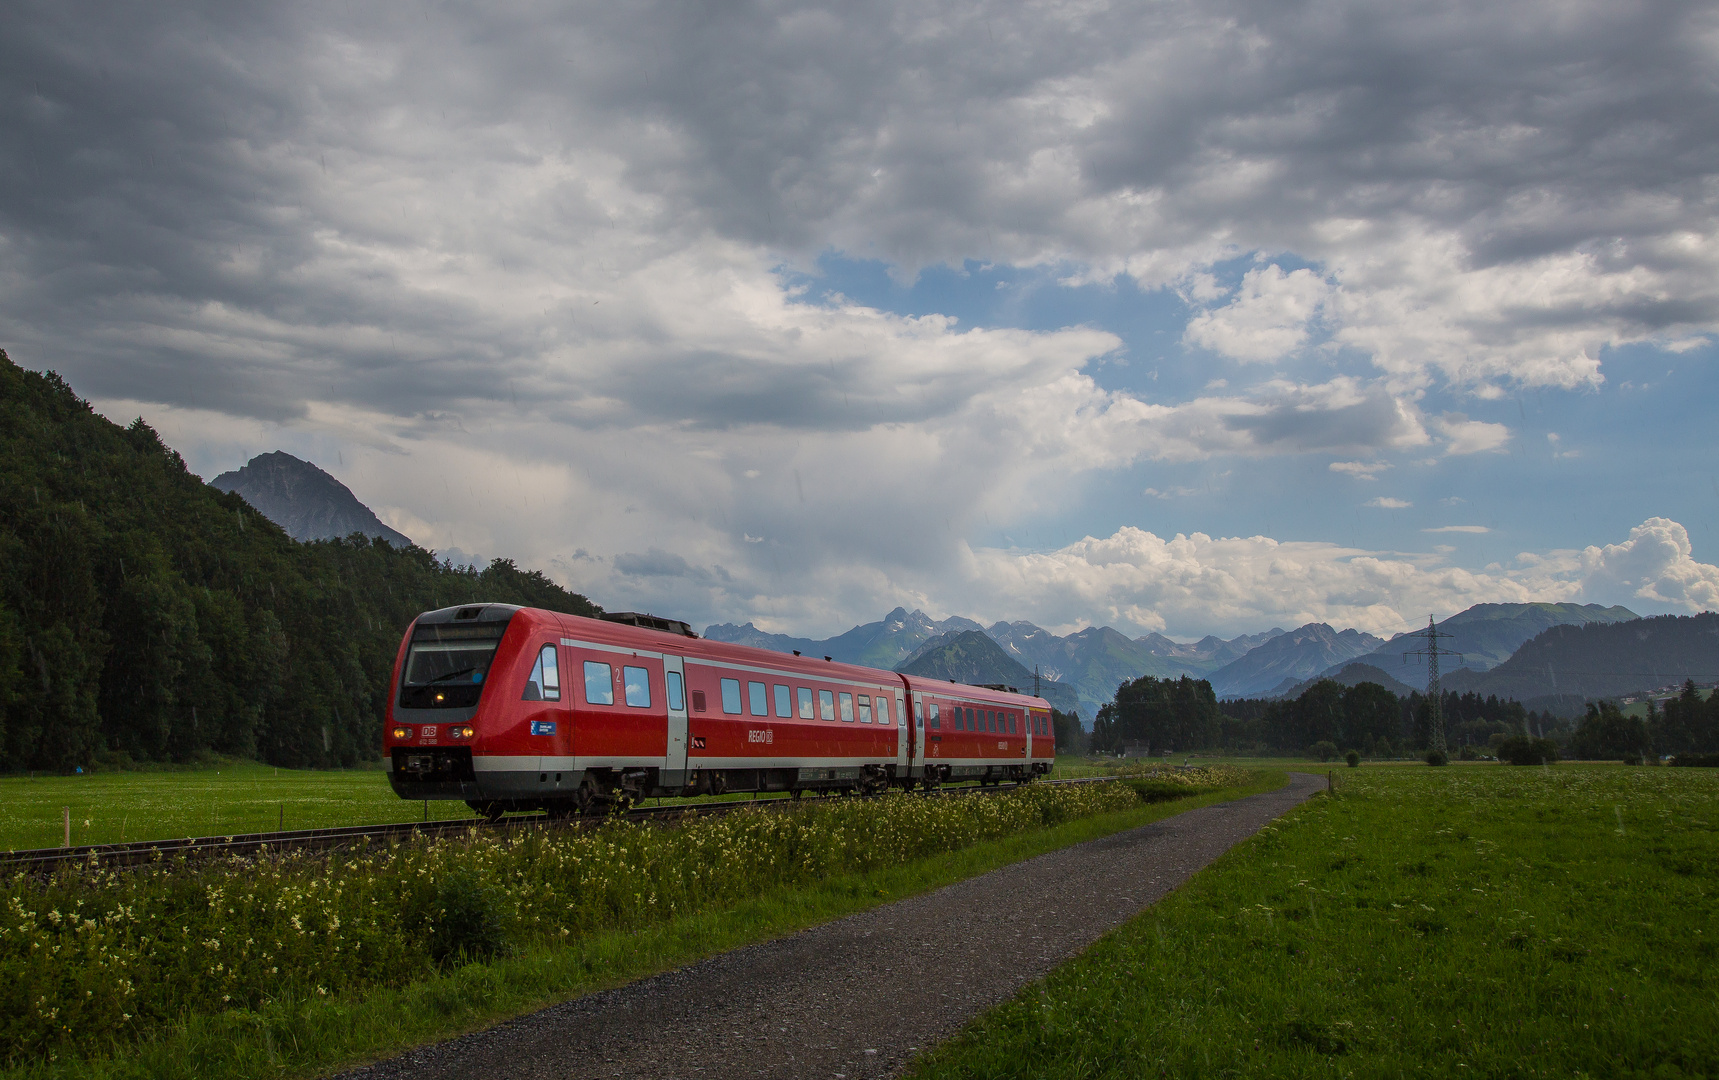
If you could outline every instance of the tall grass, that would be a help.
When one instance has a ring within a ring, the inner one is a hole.
[[[416,840],[358,854],[283,854],[255,859],[113,870],[91,862],[44,880],[16,876],[0,887],[0,1057],[16,1063],[56,1053],[122,1045],[191,1016],[260,1009],[272,1000],[318,998],[410,983],[452,966],[533,945],[621,927],[644,926],[737,902],[770,887],[887,866],[1041,826],[1139,805],[1139,796],[1121,783],[1035,788],[989,797],[888,797],[872,801],[830,800],[772,813],[745,809],[717,818],[697,818],[675,828],[618,821],[583,830],[524,829],[507,835],[476,831],[455,840]]]

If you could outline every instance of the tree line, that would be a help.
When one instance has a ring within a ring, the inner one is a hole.
[[[405,626],[422,610],[482,600],[538,606],[576,614],[597,614],[598,607],[537,573],[498,559],[481,571],[438,562],[432,552],[361,537],[300,544],[242,500],[204,484],[141,418],[124,429],[101,417],[56,374],[24,371],[0,350],[0,771],[49,770],[131,761],[185,761],[211,754],[239,755],[285,766],[347,766],[376,755],[394,658]]]
[[[1114,700],[1100,709],[1089,740],[1094,752],[1155,754],[1199,751],[1312,753],[1329,758],[1352,749],[1367,758],[1417,755],[1431,746],[1433,725],[1430,702],[1418,692],[1403,698],[1370,681],[1347,687],[1331,679],[1318,680],[1293,699],[1240,699],[1218,702],[1207,680],[1145,677],[1120,684]],[[1648,718],[1626,716],[1613,701],[1592,702],[1578,722],[1527,710],[1518,701],[1451,691],[1439,697],[1451,753],[1467,757],[1496,754],[1508,739],[1526,740],[1530,753],[1588,759],[1637,760],[1650,755],[1719,753],[1719,693],[1705,700],[1690,681],[1680,694],[1660,709],[1650,701]]]

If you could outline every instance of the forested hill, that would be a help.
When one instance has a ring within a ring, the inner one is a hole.
[[[429,551],[364,538],[298,543],[241,499],[205,484],[140,420],[124,429],[95,414],[58,376],[22,370],[0,350],[0,770],[65,769],[126,755],[139,760],[187,760],[212,751],[296,766],[346,765],[378,753],[385,695],[402,630],[419,611],[478,600],[525,604],[579,614],[597,613],[590,601],[501,559],[480,572],[439,565]]]
[[[1689,678],[1705,683],[1719,678],[1719,613],[1706,612],[1691,616],[1659,616],[1634,620],[1553,626],[1521,646],[1508,660],[1486,672],[1453,671],[1442,682],[1449,689],[1514,698],[1535,709],[1551,709],[1563,715],[1579,714],[1589,698],[1610,697],[1671,686]]]

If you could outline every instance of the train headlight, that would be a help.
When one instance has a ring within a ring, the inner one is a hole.
[[[472,738],[476,732],[472,726],[462,726],[450,729],[450,733],[453,737],[460,738]]]
[[[393,738],[398,739],[410,739],[413,734],[412,729],[401,726],[393,729],[392,734]]]

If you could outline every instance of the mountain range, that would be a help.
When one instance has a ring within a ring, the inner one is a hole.
[[[1351,628],[1338,632],[1325,623],[1310,623],[1290,632],[1276,636],[1208,675],[1218,698],[1276,696],[1309,677],[1343,665],[1385,644],[1383,639]]]
[[[1121,682],[1147,676],[1208,678],[1218,698],[1293,696],[1322,676],[1347,684],[1372,680],[1401,695],[1425,686],[1426,660],[1411,655],[1423,642],[1401,633],[1389,641],[1361,631],[1311,623],[1287,632],[1279,628],[1226,640],[1213,636],[1183,644],[1155,632],[1134,639],[1110,627],[1091,627],[1062,637],[1026,621],[998,622],[988,627],[959,616],[936,621],[924,613],[897,607],[882,619],[824,640],[767,633],[750,624],[712,624],[704,633],[711,638],[906,671],[924,657],[960,641],[958,652],[933,662],[951,669],[983,655],[984,681],[1021,685],[1036,669],[1042,680],[1073,689],[1079,714],[1090,723]],[[1613,626],[1638,617],[1628,609],[1593,604],[1479,604],[1437,624],[1441,646],[1462,654],[1442,680],[1445,688],[1463,690],[1508,685],[1480,678],[1549,629]],[[1527,701],[1523,693],[1550,701],[1561,689],[1529,680],[1512,668],[1498,678],[1519,690],[1486,689]],[[976,633],[992,641],[1013,669],[963,635]]]
[[[337,539],[359,533],[372,538],[380,538],[402,550],[412,545],[410,538],[387,526],[342,483],[317,466],[280,451],[254,456],[244,467],[215,476],[209,485],[221,491],[235,493],[298,541]]]
[[[1462,654],[1458,658],[1445,658],[1441,665],[1447,673],[1461,667],[1481,672],[1504,663],[1525,643],[1554,626],[1620,622],[1640,618],[1626,607],[1565,603],[1530,603],[1526,604],[1478,604],[1434,625],[1441,634],[1440,648]],[[1413,636],[1400,634],[1358,660],[1410,685],[1425,686],[1427,666],[1426,657],[1411,655],[1426,644]]]
[[[792,650],[852,663],[904,670],[928,651],[944,647],[947,635],[977,632],[993,641],[1022,674],[984,680],[1030,685],[1033,669],[1045,680],[1071,686],[1076,700],[1066,711],[1076,711],[1090,723],[1101,706],[1112,698],[1119,683],[1146,675],[1171,678],[1187,675],[1204,676],[1237,660],[1284,631],[1276,629],[1227,641],[1211,636],[1194,643],[1178,643],[1155,633],[1134,640],[1110,627],[1092,627],[1067,636],[1057,636],[1029,622],[996,623],[990,627],[958,616],[936,621],[921,611],[897,607],[876,622],[862,624],[828,639],[812,639],[765,632],[750,624],[715,623],[704,630],[706,638],[787,652]]]

